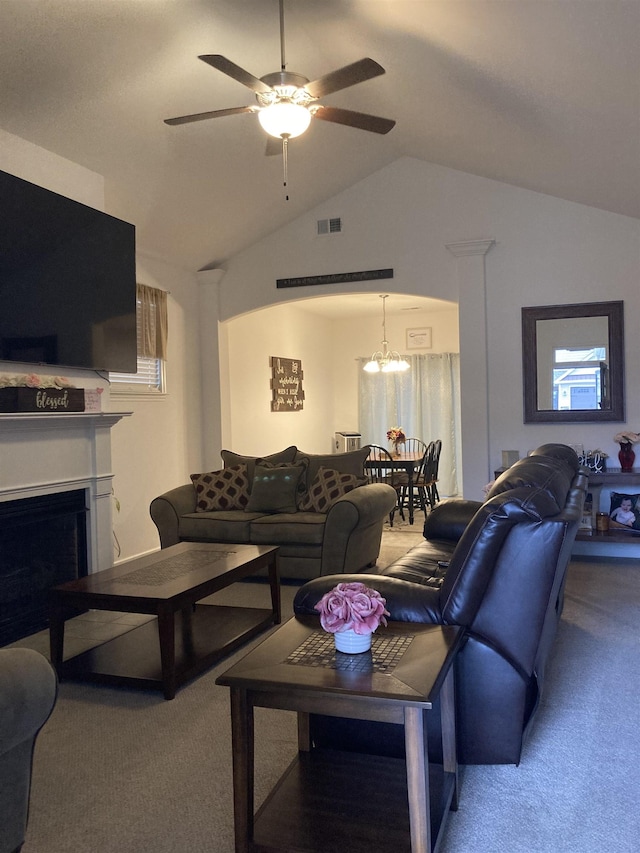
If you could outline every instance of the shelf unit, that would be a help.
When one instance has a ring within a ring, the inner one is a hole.
[[[640,469],[635,468],[630,472],[622,472],[620,468],[610,468],[606,471],[600,473],[590,472],[588,490],[592,496],[594,517],[593,518],[593,531],[579,530],[576,539],[578,547],[574,549],[574,554],[588,555],[597,552],[604,556],[610,555],[635,556],[630,552],[636,549],[640,554],[640,531],[611,530],[607,532],[598,532],[595,528],[595,513],[602,511],[600,503],[602,489],[620,490],[631,494],[635,491],[640,493]],[[625,555],[624,550],[630,551]]]

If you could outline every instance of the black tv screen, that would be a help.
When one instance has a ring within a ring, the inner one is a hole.
[[[135,230],[133,225],[0,170],[0,360],[136,373],[136,297]]]

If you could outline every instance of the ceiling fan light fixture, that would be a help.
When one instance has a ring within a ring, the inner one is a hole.
[[[267,133],[276,138],[295,138],[305,132],[309,126],[311,119],[311,114],[306,107],[289,102],[280,102],[261,109],[258,114],[259,121],[262,127]]]

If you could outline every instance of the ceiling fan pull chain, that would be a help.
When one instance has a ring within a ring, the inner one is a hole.
[[[288,137],[283,135],[282,140],[283,164],[283,185],[285,189],[285,200],[288,201],[289,200],[288,189]]]

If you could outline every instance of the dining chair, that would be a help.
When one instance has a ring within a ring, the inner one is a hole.
[[[439,462],[442,445],[442,441],[438,439],[430,442],[425,457],[423,469],[416,481],[424,496],[425,502],[429,503],[430,509],[433,509],[440,498],[437,487],[438,477]]]
[[[404,452],[409,453],[420,453],[424,455],[427,448],[427,443],[420,439],[413,437],[405,439],[404,446]]]
[[[410,488],[408,475],[405,471],[399,476],[402,484],[401,501],[402,506],[409,509],[410,513],[412,509],[420,509],[426,515],[426,504],[429,499],[424,477],[425,465],[433,442],[427,444],[418,438],[410,438],[405,441],[406,453],[422,453],[422,458],[417,466]]]
[[[401,479],[401,473],[394,466],[393,458],[386,448],[376,445],[369,445],[369,454],[365,463],[365,473],[369,483],[386,483],[395,489],[397,497],[396,507],[390,512],[389,519],[390,526],[393,527],[393,521],[396,510],[400,513],[401,519],[405,520],[404,511],[401,501],[402,486]]]
[[[430,486],[431,500],[432,505],[440,501],[437,485],[439,477],[439,463],[442,446],[442,440],[436,440],[435,443],[436,447],[435,452],[435,457],[432,475],[432,481]]]

